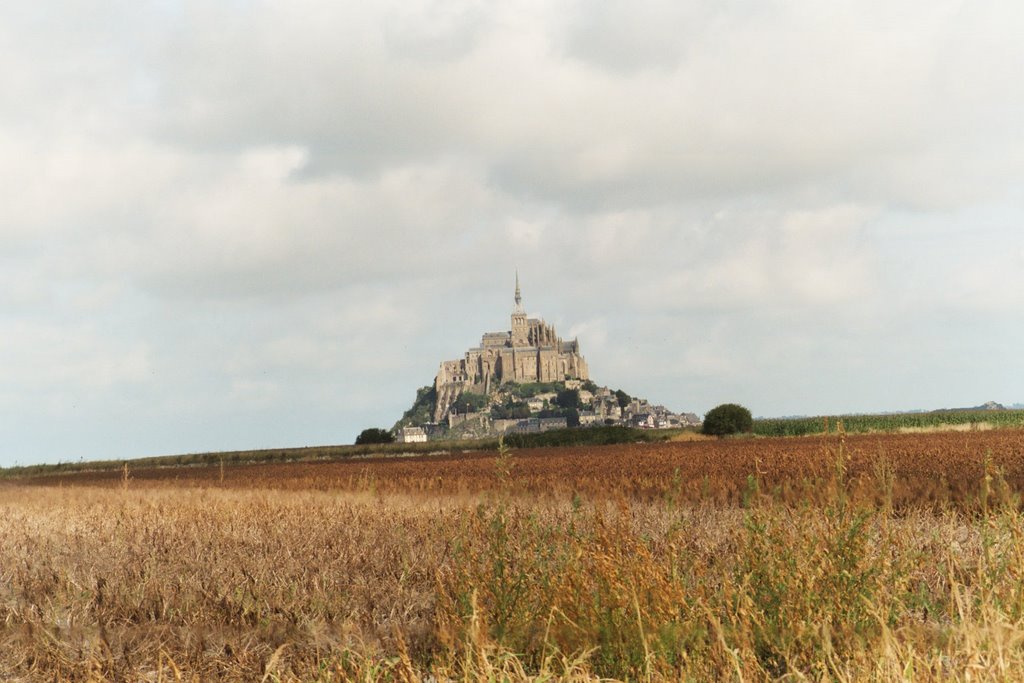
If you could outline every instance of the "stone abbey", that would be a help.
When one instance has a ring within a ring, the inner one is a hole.
[[[540,319],[528,318],[523,307],[517,273],[513,310],[511,316],[511,330],[504,332],[490,332],[483,335],[480,346],[469,349],[462,359],[443,361],[435,378],[436,402],[434,421],[440,421],[446,417],[451,406],[464,391],[487,394],[503,383],[557,382],[590,379],[586,361],[580,353],[578,340],[564,341],[558,336],[554,328]]]

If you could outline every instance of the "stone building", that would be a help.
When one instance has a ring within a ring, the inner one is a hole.
[[[438,422],[445,418],[451,406],[462,392],[469,391],[486,395],[502,383],[558,382],[589,379],[589,371],[585,360],[580,353],[578,340],[564,341],[558,336],[554,328],[540,319],[528,318],[522,304],[519,282],[517,274],[510,330],[505,332],[491,332],[483,334],[480,346],[469,349],[462,359],[443,361],[435,379],[436,401],[434,420]]]
[[[428,441],[428,436],[426,432],[422,427],[414,426],[406,426],[401,429],[397,436],[397,441],[401,443],[422,443]]]

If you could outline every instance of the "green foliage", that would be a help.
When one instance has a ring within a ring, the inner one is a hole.
[[[760,436],[799,436],[811,434],[836,433],[840,420],[847,433],[891,432],[903,429],[932,429],[953,425],[978,425],[987,424],[996,427],[1015,427],[1024,426],[1024,410],[965,410],[961,411],[941,411],[876,415],[847,415],[832,417],[825,416],[798,418],[759,419],[754,422],[753,431]]]
[[[723,404],[714,408],[706,414],[702,430],[704,434],[720,436],[753,431],[753,422],[750,410],[738,404]]]
[[[393,443],[395,440],[395,436],[387,430],[379,428],[366,428],[356,437],[355,445],[374,444],[382,444]]]
[[[547,383],[532,383],[512,384],[508,385],[508,393],[514,397],[524,399],[531,398],[539,394],[548,393],[553,393],[565,389],[564,382],[549,382]]]
[[[632,397],[621,389],[617,389],[614,393],[616,397],[619,407],[624,409],[631,403]]]
[[[530,409],[525,403],[509,401],[502,405],[498,405],[492,406],[490,413],[493,419],[524,419],[530,417]]]
[[[393,429],[397,430],[404,426],[411,425],[420,425],[432,421],[436,403],[436,391],[433,385],[418,388],[416,393],[416,397],[413,404],[409,409],[405,411],[401,419],[395,424]]]
[[[581,385],[584,390],[594,393],[599,389],[598,385],[590,379],[583,381],[582,385]]]
[[[749,600],[749,633],[758,664],[774,678],[783,677],[793,666],[814,674],[815,679],[827,679],[829,671],[820,655],[824,648],[835,649],[838,653],[851,652],[878,638],[881,628],[891,626],[891,613],[902,596],[904,568],[896,564],[877,564],[871,554],[873,513],[851,511],[836,500],[820,514],[799,513],[795,520],[783,520],[774,506],[755,510],[747,516],[735,580],[745,586]],[[809,623],[819,624],[819,629],[804,628]]]
[[[489,400],[487,396],[470,392],[463,392],[453,404],[453,408],[455,412],[460,413],[481,412],[488,404]]]
[[[558,407],[569,409],[578,409],[581,405],[579,391],[575,389],[563,389],[558,392],[554,402]]]
[[[576,428],[580,426],[580,419],[578,410],[574,408],[565,408],[565,415],[568,428]]]

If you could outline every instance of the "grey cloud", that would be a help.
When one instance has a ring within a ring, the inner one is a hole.
[[[701,411],[721,400],[745,400],[758,414],[939,406],[970,393],[1012,391],[1011,345],[1019,340],[1023,149],[1016,141],[1024,95],[1020,78],[1022,9],[1008,3],[676,3],[422,3],[415,4],[115,3],[22,6],[0,10],[0,82],[10,96],[0,117],[0,358],[8,406],[24,425],[62,424],[61,439],[19,431],[10,450],[50,459],[82,453],[115,455],[348,440],[365,425],[390,423],[445,359],[506,323],[514,268],[521,271],[527,307],[580,339],[597,378],[682,409]]]
[[[991,88],[975,87],[981,98],[965,98],[950,92],[950,83],[992,82],[992,56],[986,56],[991,21],[983,16],[973,40],[951,37],[961,18],[940,4],[903,14],[875,3],[864,9],[826,9],[814,3],[751,7],[738,4],[709,10],[697,4],[621,4],[524,10],[536,26],[490,20],[471,2],[463,8],[332,8],[321,13],[315,26],[283,8],[263,7],[241,12],[196,11],[170,43],[161,75],[166,134],[204,149],[238,150],[250,146],[301,145],[311,153],[304,173],[372,176],[389,167],[463,157],[487,170],[489,182],[517,197],[594,209],[623,208],[656,202],[841,183],[892,196],[912,192],[915,179],[928,171],[912,164],[925,155],[956,173],[958,128],[977,129],[972,121],[990,114],[976,102],[1004,96]],[[588,70],[571,57],[592,39],[591,53],[614,61],[619,53],[600,36],[653,50],[687,48],[669,67],[635,75]],[[407,48],[394,50],[413,29],[460,48],[439,62],[412,37]],[[1011,64],[1019,48],[1002,42],[992,51]],[[657,39],[658,32],[674,35],[677,23],[691,27],[689,33]],[[966,57],[950,70],[946,48]]]
[[[403,2],[393,6],[384,14],[382,31],[386,46],[396,56],[416,62],[438,62],[446,64],[464,57],[476,47],[493,26],[494,20],[491,7],[486,3],[476,0],[463,0],[444,2],[437,0],[426,0],[421,3]]]
[[[311,149],[309,171],[362,174],[436,155],[458,136],[455,93],[446,91],[429,66],[394,58],[381,22],[394,11],[376,15],[372,7],[337,5],[323,7],[315,24],[283,6],[260,6],[245,12],[197,11],[168,45],[164,67],[163,106],[166,112],[163,129],[168,138],[206,149],[238,150],[250,146],[301,145]],[[211,21],[224,28],[210,31]]]
[[[646,69],[669,71],[679,66],[696,45],[704,41],[709,33],[717,33],[718,25],[738,3],[662,2],[632,3],[621,0],[600,0],[596,2],[571,2],[564,23],[565,43],[568,54],[589,64],[625,75]],[[755,3],[744,3],[746,12],[752,14],[758,11]]]

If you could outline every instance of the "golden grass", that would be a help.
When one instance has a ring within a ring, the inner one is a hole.
[[[813,479],[786,489],[771,473],[776,462],[757,460],[737,497],[687,495],[691,482],[666,477],[657,495],[628,496],[629,486],[582,494],[560,488],[551,474],[551,495],[535,496],[521,479],[540,485],[529,459],[508,453],[488,460],[490,483],[482,486],[475,460],[467,460],[468,484],[440,492],[399,466],[392,482],[386,467],[332,490],[242,488],[237,468],[221,479],[145,479],[130,471],[87,486],[0,485],[0,680],[112,681],[573,680],[1012,680],[1024,677],[1024,525],[1014,487],[1001,475],[1000,464],[1011,464],[1012,451],[983,454],[976,488],[957,488],[938,505],[937,483],[928,483],[925,507],[892,502],[923,483],[907,480],[907,462],[878,457],[858,470],[845,438],[822,444],[831,463]],[[458,464],[445,464],[442,477],[458,477]],[[604,458],[611,473],[625,464]],[[594,471],[595,481],[616,481]]]
[[[685,430],[671,437],[668,441],[675,442],[704,441],[715,440],[717,437],[706,435],[696,431]]]

